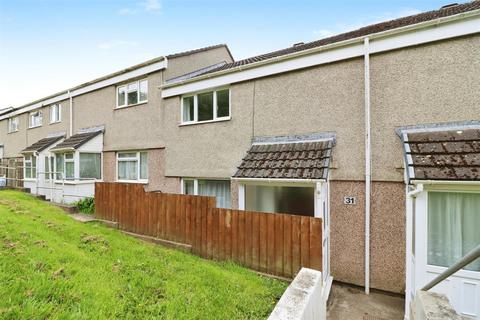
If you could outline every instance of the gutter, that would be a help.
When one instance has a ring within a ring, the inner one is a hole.
[[[326,182],[326,180],[324,179],[298,179],[278,178],[243,178],[231,177],[231,181],[232,180],[243,182],[266,182],[270,183],[279,182],[303,183],[311,183],[322,182]]]
[[[388,30],[342,41],[293,53],[276,57],[269,59],[244,65],[242,65],[229,69],[223,70],[174,83],[161,85],[157,88],[164,89],[184,85],[190,83],[217,77],[226,74],[234,73],[253,68],[282,61],[291,59],[337,48],[355,44],[361,44],[366,36],[371,40],[388,37],[394,35],[432,26],[436,26],[441,24],[473,17],[480,15],[480,9],[471,11],[427,21],[398,28]]]
[[[441,184],[446,185],[480,185],[480,181],[472,180],[461,181],[457,180],[413,180],[409,182],[414,185],[437,185]]]

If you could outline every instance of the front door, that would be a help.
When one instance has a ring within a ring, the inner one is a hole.
[[[416,201],[415,228],[415,274],[413,278],[415,282],[414,290],[418,290],[462,258],[466,254],[480,243],[480,192],[443,190],[432,190],[420,193]],[[434,287],[431,291],[445,294],[456,311],[462,315],[474,319],[480,319],[480,259],[477,260],[468,265]]]
[[[328,181],[323,183],[317,183],[316,190],[316,217],[322,218],[322,226],[323,224],[322,233],[322,273],[324,286],[327,290],[327,299],[330,285],[331,285],[330,266],[330,226],[329,203],[329,198]]]

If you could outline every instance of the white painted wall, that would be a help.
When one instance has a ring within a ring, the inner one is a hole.
[[[322,320],[326,319],[326,298],[322,278],[322,273],[316,270],[306,268],[302,268],[295,278],[284,293],[269,317],[269,320],[283,320],[287,319],[302,320]]]

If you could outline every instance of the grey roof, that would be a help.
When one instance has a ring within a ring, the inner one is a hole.
[[[403,140],[407,163],[408,167],[414,169],[409,171],[409,180],[456,180],[465,181],[480,180],[480,129],[460,129],[456,130],[433,131],[421,132],[413,132],[407,133],[407,139]]]
[[[448,6],[443,7],[440,9],[400,18],[363,27],[356,30],[340,34],[319,40],[307,43],[302,43],[283,49],[226,64],[217,68],[205,71],[203,74],[211,73],[231,69],[261,61],[270,59],[326,45],[351,39],[363,37],[368,35],[403,27],[441,18],[480,9],[480,1],[467,2],[467,3]]]
[[[40,152],[46,149],[50,146],[62,139],[65,137],[63,136],[56,136],[54,137],[50,137],[44,138],[38,141],[21,151],[21,153],[34,152]]]
[[[237,171],[233,177],[238,178],[293,179],[327,179],[331,154],[334,143],[333,139],[319,141],[297,142],[264,144],[253,144],[247,153]]]
[[[102,131],[93,131],[95,132],[90,132],[80,133],[73,135],[69,138],[65,140],[52,149],[52,151],[58,150],[69,149],[77,149],[84,144],[95,137],[104,132]]]

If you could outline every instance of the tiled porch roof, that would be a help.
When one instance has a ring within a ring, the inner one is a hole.
[[[458,180],[462,181],[480,180],[480,129],[460,129],[456,130],[405,133],[403,136],[406,159],[409,170],[407,170],[409,176],[409,180]]]
[[[44,138],[38,141],[21,151],[21,153],[36,152],[40,152],[44,150],[55,143],[64,138],[63,134],[58,136]]]
[[[98,131],[80,133],[73,135],[72,136],[56,146],[56,147],[51,150],[53,151],[57,150],[70,149],[77,149],[84,144],[98,135],[104,132],[100,130]]]
[[[328,169],[330,161],[331,153],[334,143],[333,139],[317,141],[274,143],[269,144],[267,143],[253,144],[247,153],[237,171],[233,177],[238,178],[292,179],[326,179],[328,174]]]

